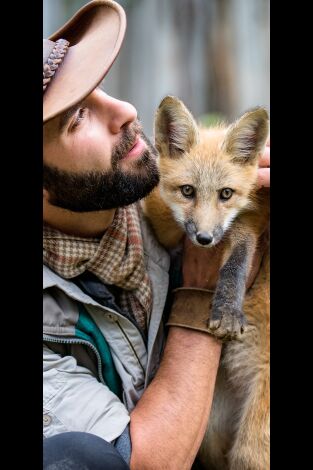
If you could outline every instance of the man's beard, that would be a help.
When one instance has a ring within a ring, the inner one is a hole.
[[[79,173],[64,171],[49,165],[43,164],[43,186],[49,193],[49,203],[55,206],[75,212],[86,212],[107,210],[131,204],[148,195],[159,182],[159,173],[156,160],[157,152],[151,143],[143,133],[140,124],[136,123],[124,129],[124,134],[112,153],[112,169],[104,172],[94,171]],[[147,148],[142,155],[132,162],[129,171],[123,171],[120,167],[119,162],[132,148],[139,135],[146,142]]]

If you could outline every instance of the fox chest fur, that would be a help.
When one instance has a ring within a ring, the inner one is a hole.
[[[143,202],[144,213],[149,219],[159,241],[167,248],[175,248],[185,233],[193,243],[208,249],[221,249],[220,267],[211,311],[208,315],[211,334],[225,341],[217,377],[209,424],[198,455],[204,468],[222,470],[264,470],[269,468],[269,271],[268,240],[269,192],[266,188],[256,190],[258,159],[265,145],[268,132],[268,116],[264,109],[258,108],[246,113],[231,126],[220,125],[210,129],[199,129],[192,116],[182,102],[173,97],[166,97],[159,106],[155,121],[155,141],[159,154],[160,184]],[[246,283],[257,250],[261,250],[263,255],[253,286],[246,292]]]

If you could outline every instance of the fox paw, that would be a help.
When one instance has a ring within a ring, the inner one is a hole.
[[[229,306],[223,306],[225,307],[213,308],[208,324],[209,332],[218,338],[225,341],[234,340],[242,340],[243,335],[246,329],[247,323],[244,313],[240,310]]]

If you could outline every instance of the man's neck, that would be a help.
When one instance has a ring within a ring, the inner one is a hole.
[[[44,199],[43,206],[43,219],[45,223],[62,232],[70,235],[74,235],[82,237],[98,237],[102,236],[107,228],[109,227],[113,220],[116,209],[104,211],[99,211],[79,213],[59,208],[51,205]]]

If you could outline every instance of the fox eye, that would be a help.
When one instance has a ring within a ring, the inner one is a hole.
[[[190,185],[184,185],[180,187],[182,195],[187,198],[193,198],[195,193],[194,187]]]
[[[226,200],[230,199],[234,191],[230,188],[223,188],[220,193],[220,199],[225,200]]]

